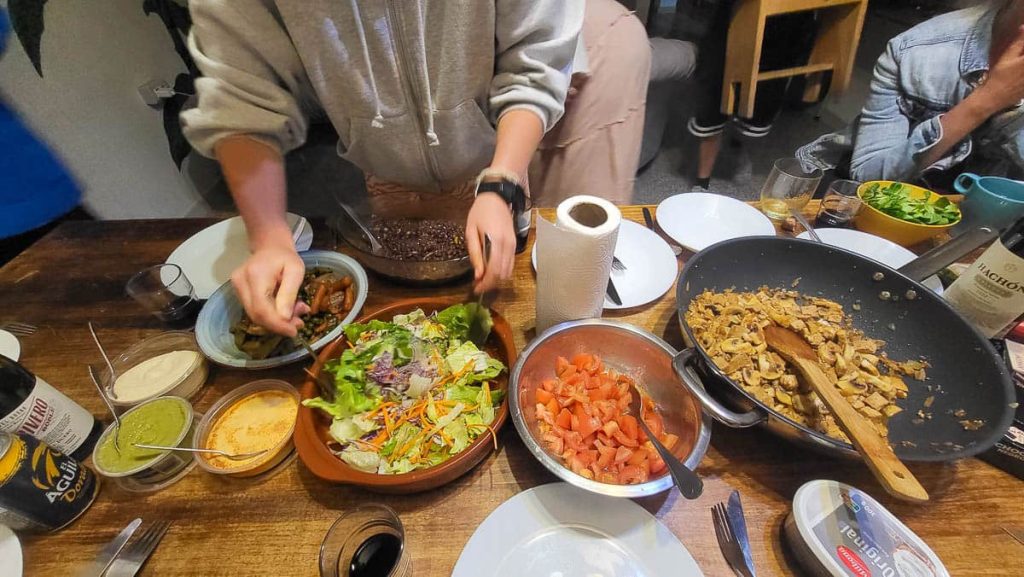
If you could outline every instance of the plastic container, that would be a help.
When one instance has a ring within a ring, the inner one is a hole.
[[[113,471],[103,468],[101,460],[97,458],[101,447],[109,436],[113,434],[116,425],[112,423],[101,435],[93,451],[92,462],[97,472],[106,477],[113,479],[125,489],[138,492],[144,492],[160,490],[172,484],[184,476],[195,464],[192,455],[186,452],[164,451],[145,463],[126,471]],[[121,415],[122,422],[145,405],[172,400],[181,404],[185,409],[186,416],[185,423],[172,446],[179,447],[191,447],[196,427],[196,414],[188,401],[179,397],[162,397],[139,404]]]
[[[921,539],[873,498],[857,489],[834,481],[816,480],[804,484],[797,492],[793,501],[793,507],[784,524],[784,535],[802,565],[811,575],[823,577],[860,577],[866,575],[891,575],[903,577],[948,577],[949,573],[935,554]]]
[[[273,392],[282,392],[294,398],[296,409],[290,426],[277,444],[273,445],[265,455],[238,462],[236,466],[227,467],[215,465],[206,455],[196,454],[196,461],[200,468],[210,473],[235,477],[252,477],[270,472],[278,466],[284,467],[292,461],[288,457],[294,453],[293,436],[300,398],[298,391],[291,385],[285,381],[270,379],[265,379],[248,383],[223,396],[207,412],[196,428],[193,447],[200,449],[208,449],[210,434],[228,411],[238,403],[260,393]]]
[[[189,401],[196,399],[208,379],[208,362],[200,350],[194,334],[188,331],[168,331],[147,338],[131,346],[111,360],[115,373],[120,376],[133,367],[143,362],[170,352],[186,350],[196,353],[196,357],[180,379],[154,389],[151,394],[139,399],[119,400],[113,390],[114,381],[111,377],[109,369],[103,368],[101,374],[101,381],[108,396],[116,408],[125,409],[162,396],[177,396]]]

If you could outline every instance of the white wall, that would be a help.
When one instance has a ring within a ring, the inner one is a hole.
[[[175,217],[203,214],[207,207],[189,180],[181,174],[171,159],[162,125],[162,111],[146,106],[137,93],[137,87],[152,78],[171,82],[184,68],[159,17],[142,13],[142,0],[49,0],[45,7],[45,28],[41,47],[43,78],[39,78],[14,34],[9,38],[7,51],[0,60],[0,92],[38,134],[58,153],[83,187],[85,206],[98,217],[111,219]]]

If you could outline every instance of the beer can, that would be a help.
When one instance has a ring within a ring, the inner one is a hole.
[[[96,475],[81,463],[32,437],[15,434],[0,433],[0,523],[17,530],[42,533],[56,531],[71,523],[87,510],[94,500],[99,487]]]

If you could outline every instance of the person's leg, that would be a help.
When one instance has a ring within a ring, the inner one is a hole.
[[[697,179],[697,185],[706,190],[709,188],[710,180],[716,160],[721,148],[722,136],[722,132],[720,131],[710,136],[699,139],[699,144],[698,167],[696,175]]]
[[[585,80],[568,102],[565,115],[545,137],[530,168],[530,188],[536,206],[553,206],[568,197],[580,194],[596,195],[620,204],[631,202],[642,142],[646,96],[650,71],[651,50],[644,28],[637,18],[614,0],[587,0],[583,30],[590,70]]]
[[[710,18],[710,23],[700,42],[698,64],[693,83],[696,90],[694,112],[687,125],[688,131],[698,139],[698,163],[696,173],[696,189],[709,190],[711,176],[722,145],[724,127],[729,118],[721,112],[721,98],[723,87],[723,75],[730,10],[725,6],[717,6]]]

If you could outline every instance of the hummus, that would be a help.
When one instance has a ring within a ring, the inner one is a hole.
[[[243,397],[223,410],[210,427],[204,448],[219,450],[229,454],[238,454],[266,450],[270,452],[245,460],[234,460],[215,455],[203,455],[206,462],[218,469],[230,470],[249,467],[268,460],[274,456],[274,450],[287,440],[293,430],[297,415],[298,403],[294,396],[285,391],[268,390],[254,393]]]

